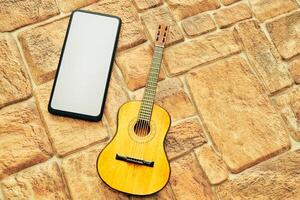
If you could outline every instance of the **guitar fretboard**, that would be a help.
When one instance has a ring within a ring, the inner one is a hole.
[[[138,117],[138,120],[143,120],[149,122],[151,118],[152,110],[155,98],[156,91],[158,79],[162,58],[163,51],[163,47],[157,46],[155,46],[154,51],[150,72],[148,78],[147,84],[146,85],[144,94],[141,106]]]

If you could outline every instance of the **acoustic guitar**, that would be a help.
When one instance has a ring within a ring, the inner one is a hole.
[[[109,186],[114,189],[126,193],[136,195],[147,195],[152,194],[160,190],[167,184],[170,174],[170,168],[164,148],[164,140],[170,126],[170,117],[167,111],[154,103],[157,84],[163,53],[164,46],[167,38],[167,34],[169,27],[165,25],[159,25],[156,37],[153,57],[151,67],[142,101],[130,101],[124,104],[119,108],[118,115],[118,124],[115,136],[99,155],[97,161],[97,169],[101,179]]]

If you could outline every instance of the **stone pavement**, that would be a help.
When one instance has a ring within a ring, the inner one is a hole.
[[[171,164],[171,178],[166,187],[158,194],[147,197],[147,199],[209,200],[245,199],[274,200],[300,200],[300,85],[300,10],[300,0],[81,0],[0,0],[0,199],[138,199],[111,190],[101,182],[96,173],[95,164],[97,155],[113,135],[116,128],[116,114],[120,105],[131,99],[141,99],[153,51],[153,35],[160,21],[171,25],[168,46],[165,51],[156,102],[169,111],[172,118],[172,125],[166,140],[166,148]],[[70,12],[81,7],[87,10],[117,15],[122,18],[123,23],[103,120],[97,123],[89,122],[54,116],[48,113],[47,104]]]

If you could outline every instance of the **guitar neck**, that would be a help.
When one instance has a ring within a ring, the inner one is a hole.
[[[151,115],[156,93],[158,79],[160,70],[161,62],[162,62],[163,48],[162,46],[156,45],[154,49],[154,52],[152,62],[148,79],[145,89],[144,95],[143,97],[141,106],[138,117],[139,120],[143,120],[149,122],[151,118]]]

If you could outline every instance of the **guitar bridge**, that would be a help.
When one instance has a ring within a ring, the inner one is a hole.
[[[123,155],[116,154],[116,155],[115,159],[118,160],[124,161],[127,162],[136,164],[140,165],[149,166],[147,167],[152,167],[154,166],[154,162],[153,161],[149,161],[135,158],[126,156],[121,156]]]

